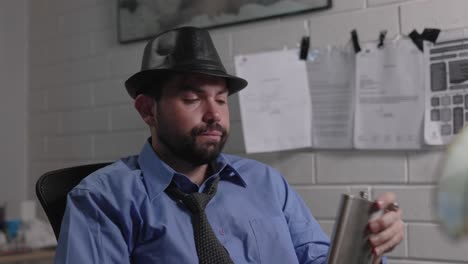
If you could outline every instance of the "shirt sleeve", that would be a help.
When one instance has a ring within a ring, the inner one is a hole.
[[[112,212],[112,206],[102,197],[88,190],[74,188],[67,197],[67,205],[62,224],[56,252],[55,263],[66,264],[98,264],[115,263],[130,264],[129,253],[127,244]]]
[[[309,209],[299,195],[283,178],[283,182],[286,191],[285,196],[285,201],[283,209],[289,228],[292,240],[299,263],[304,264],[325,264],[328,251],[330,244],[330,240],[311,213]]]

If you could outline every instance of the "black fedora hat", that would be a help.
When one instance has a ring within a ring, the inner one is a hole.
[[[142,62],[141,71],[131,76],[125,83],[127,91],[132,98],[143,92],[149,92],[154,89],[159,89],[158,81],[167,77],[168,73],[174,72],[185,73],[198,73],[225,78],[229,94],[236,93],[247,86],[247,81],[241,78],[228,74],[224,68],[210,36],[207,30],[194,27],[181,27],[163,32],[159,34],[148,42],[145,48]]]

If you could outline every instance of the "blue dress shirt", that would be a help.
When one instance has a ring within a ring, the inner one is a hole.
[[[146,264],[154,263],[173,264],[194,264],[198,262],[194,240],[190,213],[183,205],[170,198],[164,191],[173,178],[178,186],[185,192],[201,192],[214,176],[219,175],[220,179],[217,193],[207,206],[206,213],[209,221],[217,237],[229,253],[234,263],[241,264],[247,263],[290,264],[299,263],[322,264],[326,262],[329,240],[300,197],[286,182],[279,172],[268,166],[253,160],[223,154],[219,156],[214,165],[216,173],[211,176],[199,187],[183,175],[176,172],[158,158],[148,141],[139,155],[122,159],[91,174],[69,193],[55,260],[58,264],[104,264],[125,263]]]

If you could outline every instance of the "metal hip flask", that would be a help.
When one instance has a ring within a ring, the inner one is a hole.
[[[361,192],[361,197],[345,194],[342,195],[337,219],[332,237],[332,244],[329,250],[327,264],[365,264],[372,263],[373,257],[372,248],[368,240],[370,232],[368,228],[368,223],[370,219],[374,217],[381,211],[373,205],[373,202],[368,199],[366,193]]]

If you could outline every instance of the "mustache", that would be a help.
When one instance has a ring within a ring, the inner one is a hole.
[[[226,129],[219,124],[217,123],[213,123],[215,124],[205,125],[201,125],[192,129],[192,135],[197,136],[195,135],[199,135],[208,131],[216,131],[221,132],[224,137],[227,133]]]

